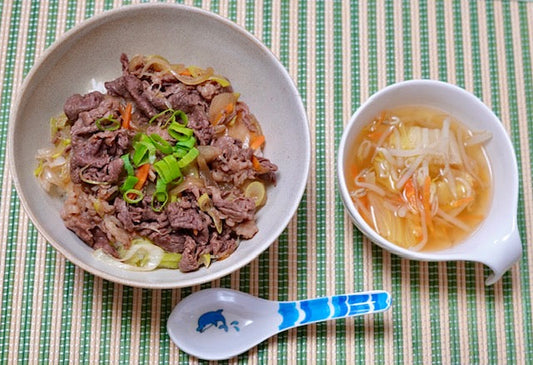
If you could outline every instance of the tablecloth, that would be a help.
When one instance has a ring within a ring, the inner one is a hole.
[[[119,0],[26,1],[0,0],[0,315],[0,363],[202,363],[174,346],[166,332],[166,320],[175,303],[192,292],[207,287],[232,287],[267,299],[292,300],[372,289],[390,290],[394,301],[390,311],[377,315],[320,323],[285,331],[228,362],[233,363],[510,363],[533,364],[533,318],[531,288],[533,277],[533,204],[531,176],[533,141],[533,3],[516,1],[416,0],[392,1],[381,0],[310,2],[300,0],[250,1],[184,1],[188,5],[215,12],[244,27],[273,51],[290,73],[303,99],[310,125],[312,145],[311,170],[305,194],[290,224],[266,252],[237,272],[199,287],[167,290],[152,290],[128,287],[110,282],[83,271],[56,252],[35,229],[21,206],[11,179],[6,144],[10,107],[22,81],[42,52],[67,30],[97,14],[132,3]],[[344,210],[336,184],[336,151],[344,125],[358,106],[377,90],[397,81],[420,78],[437,79],[461,86],[483,100],[500,118],[516,150],[520,182],[518,224],[523,244],[523,257],[493,286],[483,285],[489,271],[480,264],[465,262],[430,263],[405,260],[370,243],[352,224]]]

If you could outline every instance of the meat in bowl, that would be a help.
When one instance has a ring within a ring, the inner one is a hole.
[[[63,114],[51,120],[53,146],[38,151],[36,175],[47,192],[65,194],[65,201],[61,214],[66,226],[96,251],[95,255],[113,265],[132,270],[152,270],[156,268],[176,268],[184,272],[192,271],[228,256],[236,249],[241,239],[251,239],[257,232],[255,213],[266,203],[266,186],[276,183],[277,166],[262,155],[265,142],[259,123],[225,77],[215,74],[213,69],[172,64],[160,56],[135,56],[130,61],[126,55],[121,55],[122,75],[116,79],[105,83],[106,93],[96,91],[83,95],[75,94],[66,101]]]

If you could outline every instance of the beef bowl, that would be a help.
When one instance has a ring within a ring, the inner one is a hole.
[[[254,259],[271,245],[285,228],[295,212],[305,189],[310,161],[310,135],[304,107],[290,76],[274,55],[259,41],[236,24],[222,17],[196,8],[173,4],[142,4],[122,7],[92,18],[69,31],[46,51],[27,76],[12,107],[8,140],[10,164],[18,195],[28,215],[45,239],[71,262],[94,275],[125,285],[147,288],[176,288],[202,284],[234,272]]]

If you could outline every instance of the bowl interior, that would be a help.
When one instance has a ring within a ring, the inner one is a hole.
[[[392,85],[375,94],[354,113],[344,132],[340,145],[338,170],[339,185],[344,203],[352,219],[358,228],[373,241],[379,245],[403,257],[425,260],[448,260],[464,258],[490,242],[508,232],[515,221],[518,187],[517,167],[513,148],[508,136],[501,123],[494,113],[473,95],[458,87],[443,82],[428,80],[411,80]],[[492,138],[485,146],[490,165],[492,178],[492,198],[487,216],[475,232],[464,241],[444,250],[416,252],[402,248],[382,238],[360,216],[351,199],[346,185],[344,172],[348,169],[350,161],[350,146],[361,130],[376,115],[383,110],[398,107],[404,105],[424,105],[441,110],[451,115],[472,130],[489,130],[492,134]]]
[[[309,129],[303,105],[296,89],[286,70],[266,47],[237,25],[216,15],[194,8],[172,4],[146,4],[124,7],[93,18],[66,33],[64,37],[49,48],[28,75],[13,107],[10,124],[9,143],[12,171],[20,198],[32,220],[48,241],[71,261],[84,269],[107,279],[134,286],[161,288],[189,286],[209,281],[230,273],[251,261],[271,244],[287,225],[298,205],[306,184],[310,155]],[[237,251],[227,259],[213,264],[210,268],[184,274],[176,271],[158,270],[148,273],[136,273],[113,268],[94,259],[91,255],[92,250],[64,226],[59,214],[63,202],[46,194],[39,185],[33,174],[36,164],[34,156],[38,149],[49,145],[49,118],[61,112],[65,101],[70,95],[100,89],[104,81],[111,80],[121,75],[120,55],[123,51],[131,57],[135,54],[159,54],[176,63],[193,64],[203,67],[212,66],[216,72],[227,77],[258,119],[266,137],[265,155],[279,166],[277,186],[269,188],[267,205],[258,212],[258,234],[251,240],[242,242]]]

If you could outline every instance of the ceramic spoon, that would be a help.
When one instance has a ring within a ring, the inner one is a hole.
[[[188,296],[178,303],[168,319],[167,328],[170,337],[179,348],[189,354],[205,360],[218,360],[227,359],[244,352],[270,337],[287,329],[316,322],[380,312],[387,310],[391,304],[391,296],[385,291],[373,291],[288,302],[270,301],[234,290],[219,288],[200,290]]]

